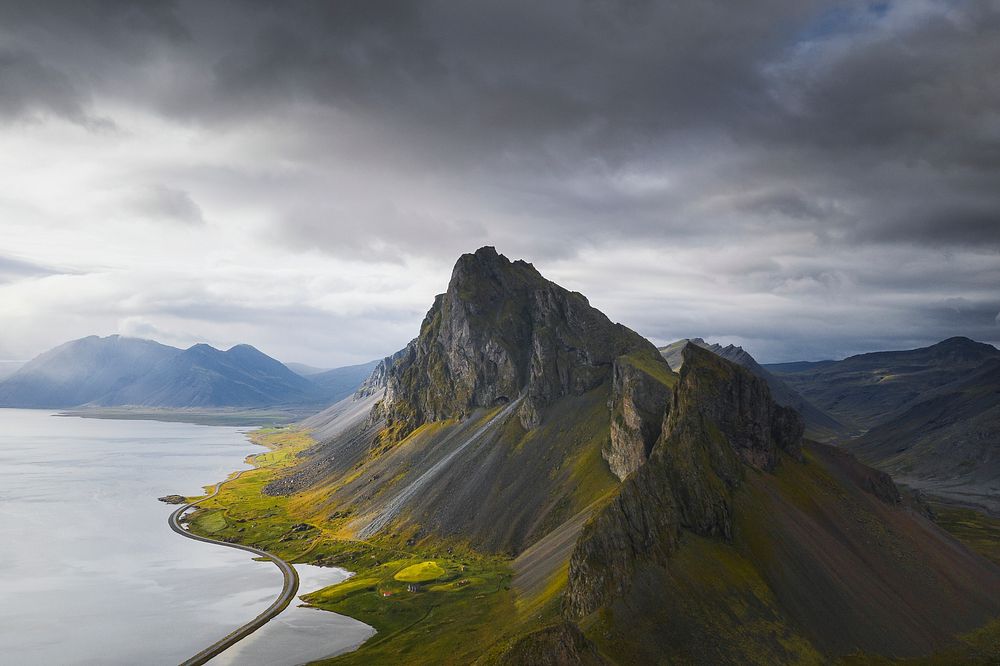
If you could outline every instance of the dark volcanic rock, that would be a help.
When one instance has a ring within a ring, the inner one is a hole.
[[[521,666],[527,664],[535,666],[597,666],[608,664],[600,655],[594,645],[589,641],[574,623],[564,622],[531,633],[519,639],[502,653],[495,663],[499,666]]]
[[[563,602],[568,617],[584,617],[624,591],[636,566],[644,560],[664,565],[677,544],[681,527],[706,536],[732,537],[731,489],[742,481],[745,465],[768,471],[774,468],[782,451],[800,457],[803,426],[794,411],[774,404],[765,383],[745,370],[692,344],[684,350],[685,362],[661,434],[646,464],[625,480],[616,498],[585,527],[571,558],[569,582]]]
[[[187,502],[186,497],[175,494],[172,494],[157,498],[159,501],[170,504],[183,504]]]
[[[686,346],[695,345],[708,350],[725,359],[745,368],[768,384],[772,399],[780,405],[791,408],[799,413],[806,425],[810,438],[826,440],[844,431],[844,425],[806,400],[782,380],[757,363],[755,359],[741,347],[730,345],[710,344],[700,338],[680,340],[658,350],[676,372],[683,365],[683,350]]]
[[[398,440],[425,422],[465,416],[477,407],[491,407],[525,397],[517,415],[527,430],[540,422],[540,411],[560,397],[585,393],[609,379],[615,357],[636,352],[658,358],[656,347],[630,329],[612,322],[578,293],[569,291],[543,278],[532,265],[523,261],[511,262],[492,247],[483,247],[474,254],[463,255],[456,264],[446,293],[438,296],[424,320],[419,334],[390,367],[385,397],[373,416],[386,418],[385,439]]]
[[[685,365],[692,364],[686,373],[682,371],[680,387],[675,395],[673,410],[678,413],[677,419],[667,424],[667,432],[682,425],[692,426],[696,429],[707,429],[710,438],[717,439],[719,434],[723,434],[743,462],[767,471],[775,466],[780,449],[799,457],[803,432],[802,422],[794,410],[777,405],[772,399],[767,384],[744,369],[696,346],[690,345],[684,351]]]

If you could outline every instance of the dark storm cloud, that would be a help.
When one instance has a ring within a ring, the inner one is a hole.
[[[86,98],[64,73],[39,61],[33,54],[22,50],[0,49],[0,121],[17,120],[39,114],[52,114],[80,124],[90,125],[96,122],[85,113]]]
[[[147,212],[197,224],[212,213],[202,188],[228,202],[256,206],[268,220],[258,238],[297,252],[314,249],[340,258],[402,262],[409,258],[442,260],[489,242],[516,256],[556,265],[584,253],[633,244],[679,261],[685,252],[698,253],[699,261],[680,270],[687,276],[704,269],[705,291],[729,289],[735,299],[718,305],[720,313],[746,295],[786,298],[780,314],[801,317],[799,328],[775,334],[772,310],[729,316],[698,311],[694,300],[673,326],[629,312],[661,334],[742,336],[767,348],[821,346],[851,352],[850,332],[886,314],[865,341],[881,345],[895,327],[937,336],[950,323],[995,338],[1000,217],[1000,4],[991,0],[882,3],[784,0],[682,2],[554,0],[547,2],[89,2],[0,3],[0,122],[49,114],[92,128],[106,117],[129,130],[117,110],[141,108],[170,123],[263,140],[250,160],[195,160],[185,178],[143,173],[146,182],[180,183],[146,197]],[[871,310],[832,312],[819,298],[849,303],[876,294]],[[649,276],[649,284],[669,284],[673,274]],[[830,325],[830,317],[845,319],[845,329]]]

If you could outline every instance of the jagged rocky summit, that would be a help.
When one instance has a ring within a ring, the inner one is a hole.
[[[658,353],[653,345],[632,330],[612,322],[582,295],[565,289],[543,278],[532,264],[519,260],[512,262],[489,246],[462,256],[456,264],[447,291],[437,297],[421,326],[420,335],[390,361],[385,380],[387,388],[379,409],[386,422],[385,437],[400,440],[424,422],[465,417],[478,408],[490,408],[524,397],[516,413],[526,431],[540,424],[542,410],[560,397],[584,394],[616,375],[619,387],[625,388],[624,370],[614,371],[617,358],[633,354],[655,364]]]

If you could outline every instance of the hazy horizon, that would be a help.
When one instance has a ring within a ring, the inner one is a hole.
[[[385,356],[389,356],[393,352],[387,352],[386,354],[370,359],[366,362],[354,364],[345,364],[345,366],[315,366],[297,361],[280,358],[269,354],[268,355],[287,365],[300,365],[309,367],[319,370],[329,370],[338,367],[345,367],[351,365],[365,365],[367,362],[376,361]],[[841,360],[847,357],[831,357],[786,359],[778,360],[762,360],[755,357],[758,362],[764,364],[773,364],[797,361],[812,361]],[[0,359],[0,364],[14,364],[23,365],[33,360],[34,357],[27,359]],[[899,351],[905,349],[872,349],[856,352],[850,355],[884,351]],[[122,335],[122,337],[129,337],[135,339],[151,340],[163,344],[167,344],[155,338],[143,338],[140,336],[126,336]],[[203,341],[197,341],[187,345],[170,345],[176,346],[182,349],[199,344],[208,344]],[[117,336],[122,334],[113,333],[102,335],[93,334],[101,338]],[[235,345],[230,346],[216,347],[221,351],[226,351]],[[944,340],[936,340],[925,346],[930,346]],[[709,339],[705,341],[710,344],[718,341],[713,339]],[[667,342],[677,342],[682,339],[678,339]],[[0,372],[0,379],[6,376]],[[996,343],[987,342],[995,347]],[[68,343],[79,339],[65,341]],[[950,336],[953,337],[968,337],[966,336]],[[266,350],[258,350],[266,353]],[[719,343],[722,344],[732,344],[730,343]],[[661,347],[666,345],[658,344]]]

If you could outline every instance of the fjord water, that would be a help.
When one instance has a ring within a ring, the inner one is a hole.
[[[14,664],[177,664],[255,616],[271,602],[281,587],[282,577],[273,564],[254,562],[248,553],[182,538],[169,530],[166,517],[174,509],[155,498],[170,493],[193,495],[237,469],[246,468],[244,457],[261,449],[249,443],[239,428],[148,421],[66,418],[45,411],[0,409],[0,662]],[[270,631],[269,643],[292,643],[291,637],[307,646],[304,653],[268,663],[299,663],[356,647],[373,632],[367,625],[332,613],[291,608]],[[301,594],[338,581],[346,572],[300,566],[304,573]],[[250,643],[243,648],[246,661],[256,660]],[[293,621],[307,611],[307,621]]]

